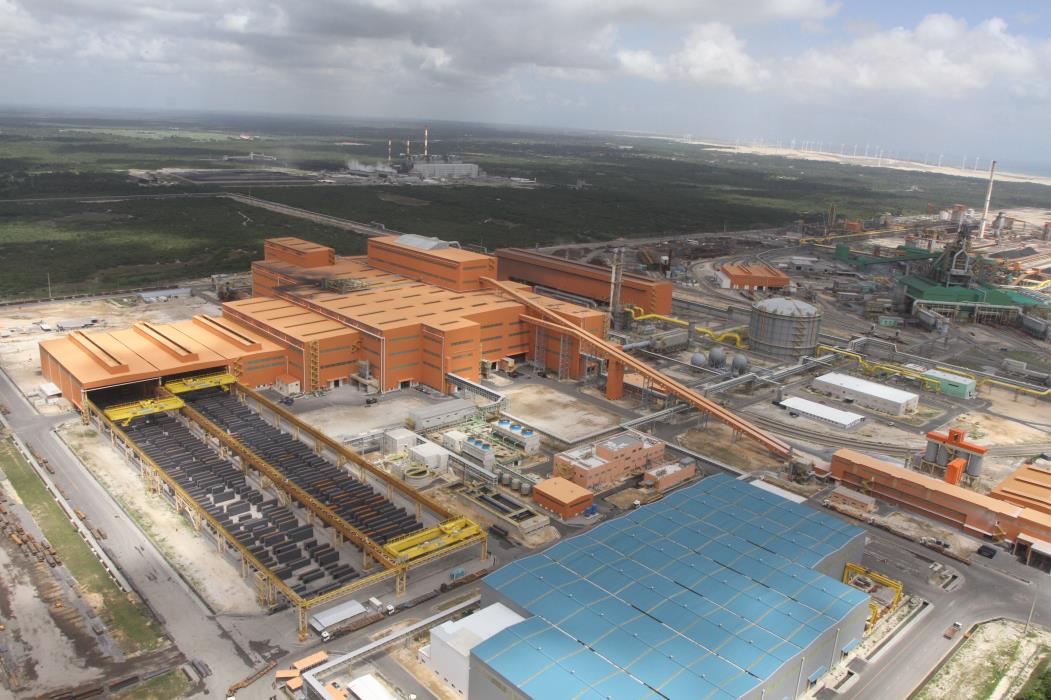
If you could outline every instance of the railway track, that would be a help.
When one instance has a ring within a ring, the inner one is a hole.
[[[875,440],[867,440],[831,434],[819,429],[811,429],[782,423],[778,421],[748,412],[748,417],[751,422],[769,431],[784,437],[797,439],[828,447],[845,447],[865,452],[873,452],[902,458],[924,451],[926,441],[888,443]],[[1034,444],[991,446],[988,451],[988,457],[1021,457],[1032,456],[1051,451],[1051,443],[1032,443]]]

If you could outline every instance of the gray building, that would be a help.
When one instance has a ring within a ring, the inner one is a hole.
[[[460,179],[475,178],[479,176],[480,170],[477,164],[453,162],[414,162],[411,173],[422,177],[438,179]]]
[[[410,412],[409,419],[412,428],[417,431],[429,430],[459,423],[469,420],[477,411],[476,406],[470,401],[463,399],[453,399],[414,410]]]
[[[471,649],[470,700],[579,697],[760,698],[795,698],[803,694],[861,641],[869,614],[869,596],[838,581],[846,561],[860,561],[865,535],[860,528],[724,475],[716,475],[530,557],[506,565],[483,580],[483,601],[503,603],[528,619],[507,628]]]
[[[915,411],[918,406],[918,395],[913,393],[849,375],[832,372],[815,378],[811,384],[812,389],[833,397],[852,401],[854,404],[899,417],[910,411]]]

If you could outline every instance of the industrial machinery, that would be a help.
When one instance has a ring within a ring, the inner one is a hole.
[[[436,527],[427,529],[410,534],[386,544],[383,548],[399,563],[406,563],[433,552],[474,538],[481,532],[481,528],[473,522],[465,518],[453,518],[442,523]]]
[[[107,418],[127,428],[133,418],[152,414],[176,410],[185,406],[184,402],[176,397],[165,397],[167,398],[150,399],[122,404],[107,408],[104,412]]]

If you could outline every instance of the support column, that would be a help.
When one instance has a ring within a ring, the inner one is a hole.
[[[607,379],[605,397],[610,400],[614,400],[622,398],[624,394],[624,366],[622,362],[610,360],[607,365]]]

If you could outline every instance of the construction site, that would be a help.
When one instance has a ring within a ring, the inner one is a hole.
[[[181,644],[183,673],[200,691],[246,698],[515,698],[882,697],[870,680],[885,670],[887,644],[923,649],[924,674],[903,678],[894,691],[915,690],[950,648],[930,626],[967,618],[998,585],[1021,587],[1002,607],[1005,617],[1051,572],[1051,224],[988,209],[959,204],[931,206],[927,215],[854,221],[829,211],[824,221],[748,233],[495,251],[362,225],[367,254],[340,257],[333,248],[293,237],[269,238],[239,295],[197,282],[150,299],[92,299],[9,307],[0,312],[5,421],[26,461],[122,576],[139,576],[115,527],[153,542],[191,619],[199,606],[238,650],[228,663],[217,650],[203,668]],[[26,621],[5,609],[0,666],[12,680],[33,653]],[[127,589],[150,603],[154,625],[182,624],[156,595],[164,577]],[[449,178],[472,175],[427,154],[410,169]],[[97,675],[81,681],[112,692],[121,680]],[[5,524],[5,538],[25,545],[27,529]],[[95,497],[122,509],[106,521]],[[54,693],[27,675],[23,687]]]

